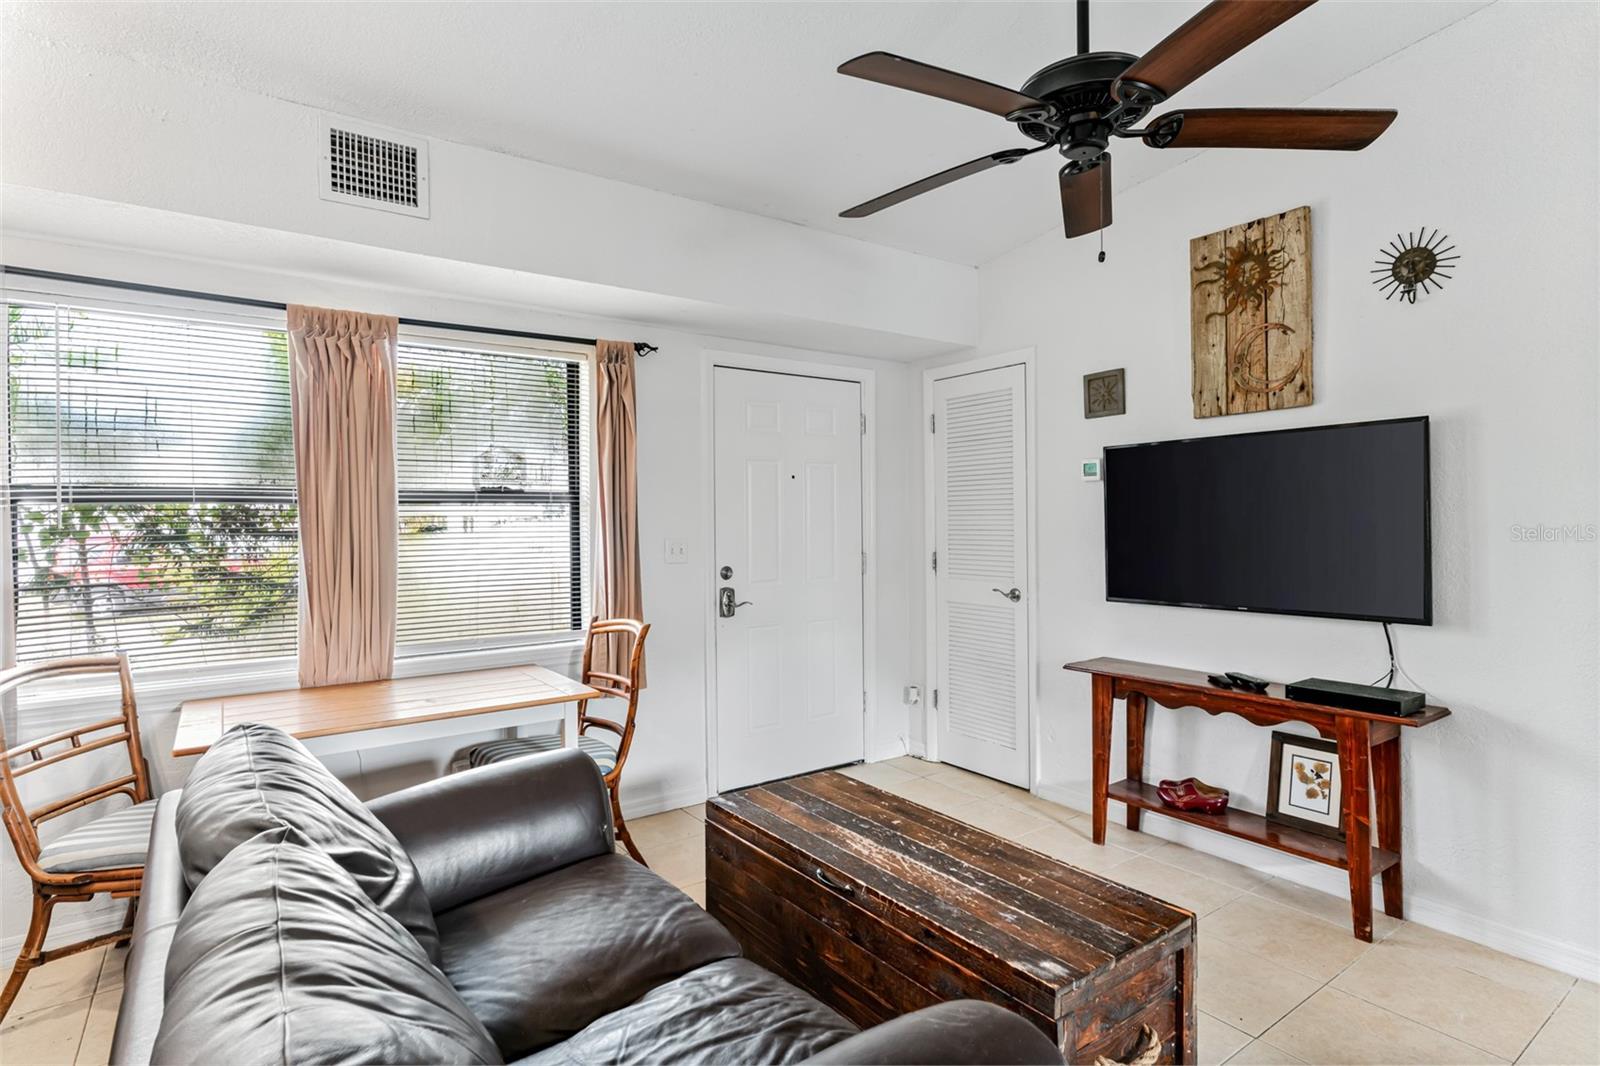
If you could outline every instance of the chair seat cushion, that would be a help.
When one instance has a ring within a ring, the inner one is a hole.
[[[858,1028],[830,1008],[751,961],[740,958],[714,962],[652,989],[636,1002],[603,1017],[568,1040],[522,1060],[519,1066],[588,1066],[596,1064],[713,1063],[783,1064],[802,1061],[856,1033]]]
[[[555,751],[561,749],[561,738],[552,734],[484,742],[471,748],[467,756],[468,766],[477,767],[528,755]],[[609,774],[615,768],[617,760],[615,748],[599,738],[580,735],[578,747],[595,761],[603,774]]]
[[[39,856],[39,866],[48,873],[72,873],[144,866],[157,801],[151,800],[104,814],[85,824],[67,832],[42,847]]]
[[[409,933],[374,904],[352,877],[291,828],[277,827],[233,849],[199,885],[182,910],[167,958],[165,1005],[149,1061],[159,1063],[497,1063],[502,1060],[491,1038]]]
[[[727,931],[677,888],[624,856],[612,854],[588,859],[438,914],[443,971],[507,1058],[519,1057],[572,1036],[602,1016],[632,1003],[655,987],[708,963],[740,955],[739,945]]]
[[[433,960],[438,958],[437,936],[431,906],[412,862],[393,835],[362,802],[296,739],[271,725],[247,724],[231,728],[202,756],[190,774],[178,806],[176,824],[185,878],[192,891],[235,847],[269,829],[290,826],[352,876],[372,901],[407,928]]]

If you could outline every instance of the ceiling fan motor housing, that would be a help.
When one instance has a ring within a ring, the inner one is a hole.
[[[1056,112],[1052,121],[1046,122],[1027,112],[1011,116],[1025,136],[1037,141],[1058,144],[1064,157],[1078,165],[1093,162],[1104,153],[1112,136],[1113,124],[1105,118],[1117,105],[1110,89],[1118,77],[1137,60],[1129,53],[1105,51],[1082,53],[1051,64],[1033,75],[1023,86],[1022,93],[1052,105]],[[1129,124],[1138,120],[1147,109],[1134,111],[1125,106],[1116,119],[1120,124]]]

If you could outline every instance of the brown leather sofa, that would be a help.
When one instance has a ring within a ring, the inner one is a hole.
[[[117,1064],[246,1062],[815,1063],[1060,1063],[1053,1044],[1029,1023],[997,1006],[968,1000],[941,1004],[863,1031],[818,1001],[745,958],[730,934],[679,890],[615,851],[606,787],[592,760],[568,750],[462,772],[363,805],[293,739],[265,725],[232,730],[196,767],[185,790],[161,797],[110,1061]]]

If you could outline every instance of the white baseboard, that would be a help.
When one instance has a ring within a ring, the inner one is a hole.
[[[708,797],[704,786],[681,786],[667,791],[649,791],[642,794],[629,794],[624,804],[624,818],[636,819],[700,803]]]
[[[1409,892],[1405,901],[1407,920],[1585,980],[1600,981],[1600,950],[1510,926]],[[1142,831],[1339,898],[1347,898],[1348,884],[1345,874],[1337,869],[1301,860],[1204,829],[1158,816],[1145,820]],[[1040,797],[1084,812],[1090,809],[1090,794],[1086,788],[1045,784],[1034,791]],[[1111,806],[1120,814],[1123,806],[1111,800]]]

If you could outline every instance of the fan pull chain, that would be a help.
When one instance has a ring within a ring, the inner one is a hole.
[[[1099,170],[1099,182],[1101,186],[1101,194],[1099,200],[1101,215],[1100,219],[1101,227],[1097,232],[1099,243],[1098,262],[1103,264],[1106,260],[1106,254],[1104,248],[1104,219],[1103,215],[1106,194],[1104,186],[1106,178],[1105,174],[1106,168],[1100,165]]]

